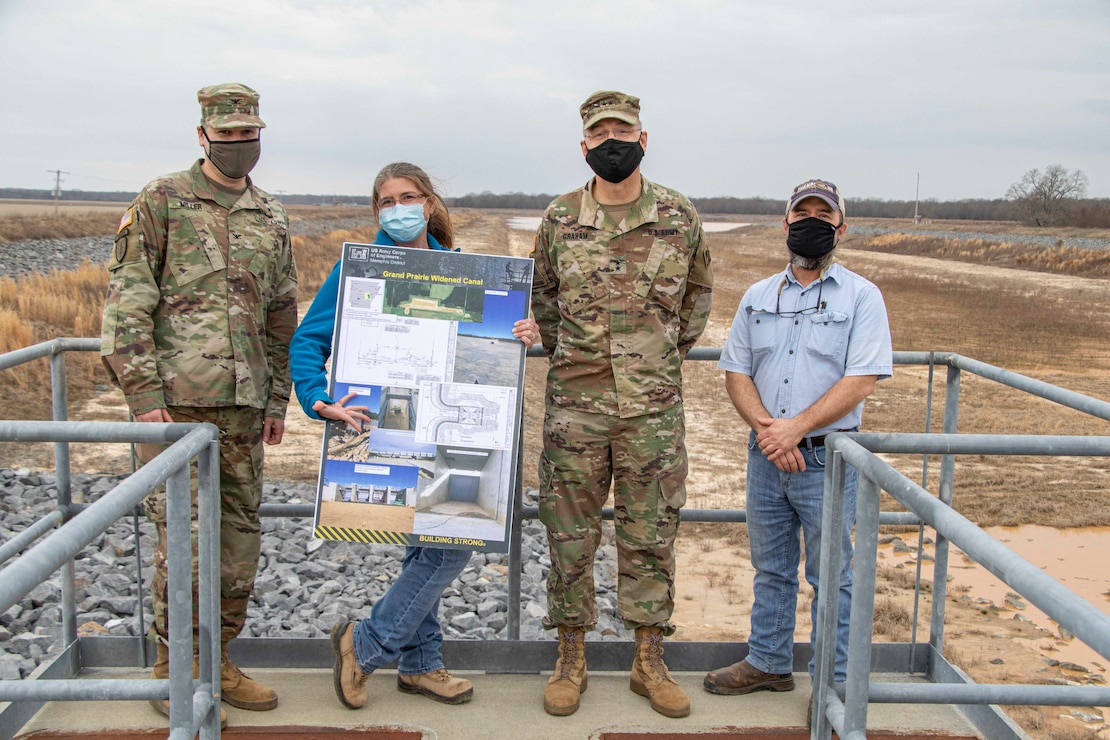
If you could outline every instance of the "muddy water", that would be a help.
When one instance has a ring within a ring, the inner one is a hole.
[[[1032,525],[1016,527],[991,527],[987,532],[1105,613],[1110,615],[1110,568],[1107,564],[1110,553],[1110,527],[1063,529]],[[1008,614],[1020,615],[1046,631],[1045,637],[1031,645],[1053,659],[1085,666],[1093,673],[1104,673],[1110,662],[1077,639],[1060,640],[1058,626],[1053,620],[1024,598],[1007,598],[1013,590],[984,568],[953,547],[949,563],[949,573],[952,577],[948,594],[955,594],[965,586],[972,600],[988,600]],[[902,562],[911,568],[916,550],[916,537],[902,536],[913,553],[894,553],[891,545],[880,548],[887,555],[883,563]],[[931,578],[931,562],[923,570],[923,577]],[[927,544],[925,550],[932,555],[932,547]]]

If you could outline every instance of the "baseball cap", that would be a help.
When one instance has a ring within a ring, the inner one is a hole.
[[[799,202],[808,197],[816,197],[820,198],[833,208],[841,212],[842,218],[846,215],[844,200],[834,184],[825,180],[817,179],[810,179],[794,188],[786,207],[787,216]]]
[[[265,127],[266,125],[259,116],[259,94],[248,86],[238,83],[223,83],[204,87],[197,92],[198,100],[201,106],[201,123],[214,128],[224,128]]]
[[[640,125],[639,113],[640,109],[639,98],[615,91],[598,91],[589,96],[585,102],[580,106],[580,112],[583,122],[583,129],[589,129],[600,121],[610,117],[636,126]]]

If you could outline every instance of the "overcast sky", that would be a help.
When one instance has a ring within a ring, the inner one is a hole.
[[[999,198],[1026,170],[1058,164],[1087,173],[1091,197],[1110,197],[1110,14],[1108,0],[935,0],[923,3],[869,0],[793,3],[776,0],[624,0],[313,2],[306,0],[239,0],[229,3],[104,0],[0,0],[0,187],[50,188],[54,169],[65,170],[63,189],[135,191],[156,175],[186,168],[199,155],[194,128],[200,115],[195,91],[211,82],[242,81],[259,91],[266,128],[255,182],[272,193],[365,194],[376,171],[391,160],[412,160],[441,181],[449,197],[484,191],[559,194],[581,185],[590,174],[580,152],[579,104],[595,89],[617,89],[639,96],[649,141],[643,167],[646,176],[693,196],[786,197],[792,185],[814,176],[836,181],[846,197],[913,199],[918,172],[922,199]]]

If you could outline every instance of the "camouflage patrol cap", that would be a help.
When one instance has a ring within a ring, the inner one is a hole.
[[[204,87],[198,91],[198,100],[201,106],[201,123],[214,128],[234,128],[255,127],[262,128],[266,125],[259,116],[259,94],[248,86],[238,83],[223,83]]]
[[[789,215],[793,208],[801,201],[809,197],[817,197],[826,202],[830,207],[841,212],[842,218],[846,215],[844,200],[834,183],[820,179],[810,179],[794,188],[786,206],[786,214]]]
[[[640,125],[639,113],[640,109],[639,98],[615,91],[598,91],[589,96],[585,102],[580,106],[580,112],[583,122],[583,129],[589,129],[600,121],[610,117],[636,126]]]

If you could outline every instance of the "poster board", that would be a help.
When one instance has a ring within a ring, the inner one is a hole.
[[[371,421],[358,432],[339,420],[325,423],[316,498],[314,536],[324,539],[506,552],[513,512],[520,434],[525,346],[511,334],[514,322],[528,316],[532,276],[532,259],[351,243],[343,245],[328,391],[333,400],[354,393],[347,406],[365,406]]]

